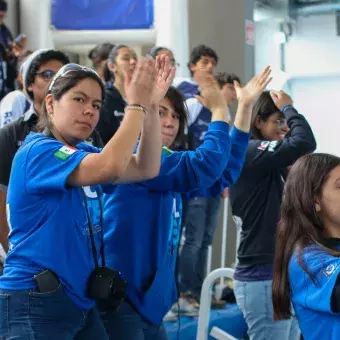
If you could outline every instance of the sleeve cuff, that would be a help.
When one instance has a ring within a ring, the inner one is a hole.
[[[209,124],[208,131],[214,131],[218,130],[219,131],[223,131],[227,133],[229,133],[229,124],[225,122],[221,121],[214,121]]]
[[[297,110],[291,105],[285,105],[287,106],[283,107],[284,109],[285,110],[281,111],[284,115],[287,120],[287,121],[291,118],[297,116],[299,114]]]
[[[285,112],[288,108],[292,108],[294,107],[290,104],[288,104],[283,106],[280,108],[280,111],[283,113],[285,113]]]

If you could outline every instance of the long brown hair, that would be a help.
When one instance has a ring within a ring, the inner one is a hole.
[[[321,198],[324,185],[327,180],[330,173],[333,169],[340,165],[340,158],[329,154],[319,153],[309,154],[300,158],[291,169],[286,182],[281,209],[281,216],[278,227],[276,238],[276,246],[274,263],[273,284],[273,298],[274,320],[289,319],[291,316],[290,286],[288,272],[289,261],[294,253],[297,252],[297,260],[299,264],[313,282],[316,283],[315,279],[308,270],[303,260],[303,253],[308,250],[305,248],[315,245],[330,254],[334,256],[340,257],[340,252],[331,249],[326,246],[326,239],[324,233],[324,227],[321,219],[318,215],[315,208],[315,198]],[[311,247],[309,251],[313,251]]]

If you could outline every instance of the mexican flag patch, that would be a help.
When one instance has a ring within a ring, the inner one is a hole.
[[[162,149],[162,154],[168,156],[172,154],[174,152],[165,146],[163,146]]]
[[[54,153],[54,157],[60,160],[65,161],[74,153],[78,150],[77,149],[67,146],[62,146],[61,148]]]

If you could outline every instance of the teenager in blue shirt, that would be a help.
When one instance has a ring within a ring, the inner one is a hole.
[[[118,186],[111,195],[107,195],[104,210],[105,240],[108,264],[121,272],[123,277],[128,280],[127,298],[118,311],[102,308],[102,317],[109,334],[113,339],[136,340],[158,340],[168,338],[161,321],[178,297],[175,273],[181,221],[181,193],[191,197],[200,196],[219,196],[225,187],[236,180],[242,166],[248,143],[252,106],[269,81],[269,67],[243,88],[237,87],[239,105],[234,126],[229,135],[229,127],[227,120],[226,102],[214,77],[206,73],[202,76],[200,101],[212,111],[212,120],[202,145],[194,151],[180,152],[172,152],[169,148],[164,149],[159,177],[141,183]],[[171,148],[179,133],[183,133],[186,116],[184,101],[178,90],[171,88],[166,96],[160,103],[161,127],[163,145]]]
[[[340,158],[329,154],[316,153],[307,155],[298,160],[291,169],[287,179],[281,209],[281,218],[277,232],[273,284],[273,298],[274,316],[276,320],[289,319],[292,314],[291,301],[304,339],[313,340],[325,339],[330,340],[339,339],[340,329],[340,208]]]
[[[92,133],[98,121],[104,93],[103,84],[98,75],[90,69],[74,64],[68,64],[59,70],[49,88],[49,93],[45,99],[45,108],[39,119],[41,128],[45,128],[44,133],[30,133],[16,155],[13,163],[7,198],[7,214],[10,227],[10,249],[6,260],[3,274],[0,278],[0,337],[27,339],[108,339],[92,298],[99,295],[93,291],[96,286],[92,277],[100,277],[103,271],[112,273],[109,268],[105,268],[105,259],[103,255],[102,208],[102,193],[110,191],[113,185],[103,184],[138,181],[155,176],[159,171],[161,151],[161,143],[158,111],[156,106],[167,90],[173,78],[174,72],[169,59],[159,58],[156,63],[151,58],[140,61],[127,88],[127,105],[124,121],[115,135],[102,150],[82,142]],[[136,155],[132,155],[142,128],[142,133]],[[101,263],[104,268],[98,268]]]

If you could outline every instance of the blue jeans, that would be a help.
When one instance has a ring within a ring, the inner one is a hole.
[[[247,282],[234,280],[234,290],[238,306],[239,306],[247,323],[249,340],[300,340],[300,331],[298,325],[297,319],[294,317],[288,320],[274,321],[273,318],[272,291],[272,281],[255,281]]]
[[[201,290],[206,274],[208,248],[212,243],[214,233],[216,229],[221,199],[222,198],[218,197],[216,198],[196,198],[187,202],[186,216],[184,217],[185,233],[185,242],[180,257],[180,278],[181,291],[190,291],[199,298]]]
[[[107,331],[110,339],[117,340],[168,340],[167,332],[163,324],[156,326],[151,324],[142,317],[138,313],[129,302],[124,301],[118,311],[103,309],[101,311],[101,316]]]
[[[0,339],[3,340],[44,340],[91,340],[95,339],[102,340],[107,340],[108,337],[100,317],[98,310],[94,308],[88,311],[83,311],[79,309],[65,293],[61,285],[56,291],[47,293],[38,293],[33,290],[27,291],[20,291],[0,290]]]

